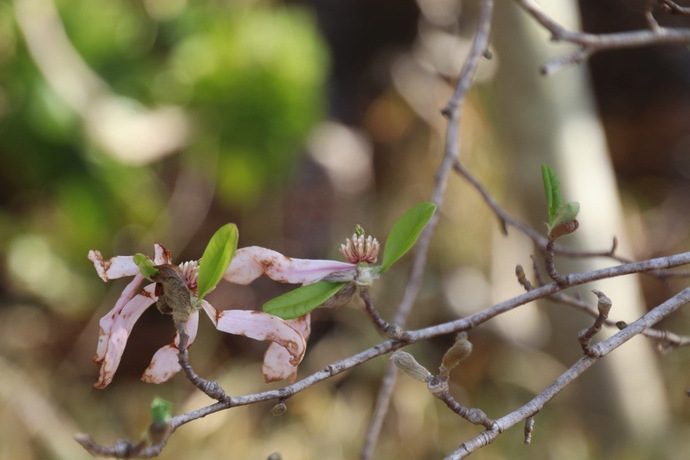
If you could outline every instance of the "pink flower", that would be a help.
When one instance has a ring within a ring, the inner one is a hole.
[[[225,273],[224,279],[235,284],[248,284],[260,276],[264,275],[278,282],[308,285],[329,277],[346,278],[353,276],[357,268],[355,264],[328,260],[315,260],[291,258],[272,250],[254,246],[238,250]],[[271,343],[264,356],[262,371],[266,383],[287,379],[291,383],[295,381],[299,362],[294,362],[285,348],[276,343]],[[299,332],[306,342],[310,335],[310,313],[300,317],[285,321],[292,327]]]
[[[156,302],[155,283],[141,287],[145,280],[131,256],[117,256],[104,260],[100,252],[92,249],[88,256],[93,263],[99,275],[104,281],[129,276],[135,277],[125,288],[113,309],[99,321],[100,330],[96,354],[93,361],[100,366],[99,380],[93,385],[97,388],[103,388],[110,383],[118,367],[130,333],[135,323],[144,311]],[[303,358],[309,333],[308,316],[289,321],[261,312],[248,310],[231,310],[217,311],[208,301],[202,300],[201,307],[218,330],[259,340],[267,340],[273,342],[264,359],[264,376],[267,381],[271,381],[294,378],[298,364]],[[263,274],[279,282],[309,284],[335,273],[354,271],[354,265],[335,261],[292,259],[259,246],[238,249],[224,277],[227,281],[246,285]],[[143,375],[142,380],[153,383],[163,383],[181,370],[178,360],[179,335],[174,341],[158,350]],[[190,261],[179,265],[188,289],[196,295],[198,262]],[[159,265],[173,263],[170,253],[163,245],[155,244],[154,264]],[[190,346],[197,334],[199,312],[195,311],[186,323]]]

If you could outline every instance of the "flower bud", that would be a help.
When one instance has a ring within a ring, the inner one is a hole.
[[[397,367],[416,380],[423,382],[427,382],[432,376],[430,372],[425,367],[418,363],[412,355],[403,351],[396,351],[390,358]]]

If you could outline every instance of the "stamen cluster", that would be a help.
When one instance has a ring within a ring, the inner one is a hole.
[[[341,245],[340,252],[349,263],[376,263],[378,254],[380,248],[379,241],[371,236],[366,236],[363,229],[359,226],[358,226],[351,238],[346,239],[345,243]]]
[[[188,289],[196,295],[197,291],[198,273],[198,261],[187,261],[179,264],[179,268],[181,269],[183,277]]]

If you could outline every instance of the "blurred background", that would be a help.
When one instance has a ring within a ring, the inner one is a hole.
[[[71,437],[84,430],[106,445],[120,438],[138,439],[148,423],[148,406],[156,394],[173,402],[176,415],[211,403],[179,375],[161,387],[138,381],[155,350],[171,340],[175,328],[153,308],[138,321],[112,385],[101,391],[93,388],[98,369],[93,363],[99,320],[113,306],[126,281],[103,283],[85,256],[93,248],[107,256],[151,253],[154,240],[170,249],[176,262],[199,258],[212,232],[227,221],[239,224],[240,246],[261,245],[294,257],[340,259],[337,249],[358,223],[381,241],[400,214],[431,196],[435,171],[442,155],[445,121],[440,114],[470,46],[479,2],[454,0],[304,1],[119,0],[99,3],[74,0],[12,0],[0,7],[0,459],[89,459]],[[568,68],[548,79],[539,75],[539,65],[571,48],[548,44],[548,35],[509,2],[498,2],[492,39],[493,60],[483,61],[463,115],[462,159],[508,211],[541,230],[546,214],[538,163],[546,161],[561,174],[567,199],[582,202],[581,231],[565,244],[588,250],[606,250],[617,235],[622,256],[644,259],[688,250],[690,174],[690,56],[686,47],[662,47],[602,53],[587,66]],[[537,418],[532,446],[524,446],[521,427],[514,427],[474,457],[490,459],[678,458],[686,449],[690,418],[688,349],[657,357],[653,344],[638,337],[629,345],[640,350],[615,361],[616,352],[559,395]],[[290,398],[286,415],[273,418],[270,403],[224,411],[180,428],[159,458],[262,459],[280,451],[285,459],[351,459],[359,456],[387,360],[384,356]],[[531,243],[513,230],[503,237],[495,218],[467,183],[453,176],[418,302],[408,326],[423,327],[474,312],[522,292],[513,275],[516,263],[530,267]],[[580,356],[575,334],[591,320],[569,308],[544,301],[470,332],[475,354],[452,374],[452,391],[458,400],[496,418],[526,403]],[[374,458],[442,458],[480,431],[451,413],[418,383],[401,375]],[[218,380],[232,396],[281,386],[263,384],[259,367],[266,344],[223,334],[203,320],[190,360],[201,375]],[[308,351],[299,377],[382,341],[356,301],[337,310],[315,311]],[[540,2],[561,21],[597,33],[645,28],[642,11],[621,0],[566,2]],[[611,317],[630,321],[684,287],[686,281],[645,276],[601,287],[614,301]],[[209,298],[218,309],[254,308],[291,287],[260,280],[248,287],[221,285]],[[409,274],[409,255],[373,288],[376,305],[386,318],[392,317]],[[434,372],[453,337],[443,337],[407,348]],[[679,313],[663,325],[681,334],[690,331],[689,314]],[[686,19],[658,16],[663,25],[690,26]],[[595,305],[595,298],[584,289],[581,295]]]

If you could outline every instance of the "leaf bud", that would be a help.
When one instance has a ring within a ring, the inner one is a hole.
[[[440,368],[440,376],[447,379],[451,370],[460,362],[465,359],[471,354],[473,347],[471,342],[467,338],[467,332],[459,332],[455,342],[451,348],[444,354]]]
[[[397,367],[416,380],[422,382],[427,382],[432,376],[430,372],[425,367],[418,363],[412,355],[403,351],[396,351],[390,358]]]

